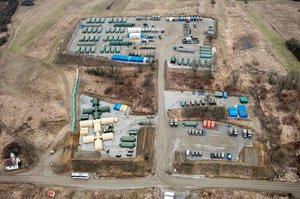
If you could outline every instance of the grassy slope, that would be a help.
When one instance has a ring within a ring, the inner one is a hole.
[[[280,62],[287,70],[288,71],[300,71],[299,62],[291,52],[286,48],[285,43],[285,39],[279,35],[276,31],[273,30],[270,26],[266,25],[264,21],[262,21],[263,17],[260,16],[252,10],[248,8],[246,4],[245,3],[241,1],[237,1],[241,9],[245,12],[247,16],[250,20],[262,34],[269,44],[271,44],[273,51],[275,56]]]

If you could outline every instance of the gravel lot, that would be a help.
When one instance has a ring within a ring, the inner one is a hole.
[[[81,24],[85,24],[86,19],[81,20],[77,28],[74,33],[71,41],[70,41],[68,49],[74,53],[80,38],[84,35],[86,36],[90,35],[100,36],[100,40],[96,44],[96,53],[89,53],[90,55],[97,56],[102,56],[111,57],[112,53],[102,53],[98,52],[103,45],[109,46],[109,41],[103,41],[103,38],[107,38],[107,36],[117,35],[123,39],[123,41],[132,41],[134,44],[128,47],[122,46],[119,54],[124,54],[128,55],[129,52],[141,53],[143,55],[155,54],[164,51],[165,59],[169,60],[173,55],[180,59],[185,58],[189,58],[191,59],[198,58],[199,54],[200,48],[199,48],[205,38],[204,32],[208,30],[208,27],[214,23],[212,18],[203,18],[203,21],[191,22],[189,24],[191,31],[191,35],[198,38],[200,44],[188,44],[182,45],[182,39],[184,36],[183,24],[186,22],[170,22],[166,21],[166,18],[161,18],[161,21],[153,21],[148,20],[138,21],[134,18],[122,18],[127,20],[127,22],[136,24],[135,27],[143,27],[144,23],[147,23],[149,28],[152,27],[156,28],[159,30],[164,30],[164,34],[160,31],[157,33],[147,33],[154,35],[153,42],[149,42],[147,46],[154,46],[157,50],[151,49],[140,49],[141,43],[141,39],[129,39],[127,35],[128,33],[128,29],[126,26],[124,33],[106,33],[106,29],[113,28],[113,23],[109,24],[108,21],[109,18],[100,18],[105,19],[105,23],[99,23],[99,27],[103,28],[101,33],[82,33],[82,29]],[[180,45],[185,47],[194,49],[196,51],[193,53],[187,53],[179,52],[172,49],[174,45],[178,46]],[[180,66],[172,64],[168,67],[175,68],[185,68],[189,69],[192,67],[186,66]],[[158,35],[162,35],[162,39],[158,39]],[[196,28],[194,28],[194,24],[196,24]],[[215,52],[215,47],[212,51]]]
[[[188,130],[193,127],[185,127],[181,124],[176,128],[171,128],[172,133],[175,135],[175,142],[173,150],[176,151],[184,151],[188,150],[193,151],[200,151],[203,153],[202,157],[190,156],[187,158],[193,160],[206,159],[210,159],[210,153],[214,152],[218,152],[231,153],[234,159],[234,160],[238,160],[238,154],[243,146],[252,145],[252,139],[247,138],[243,138],[242,133],[242,129],[237,126],[238,132],[238,137],[228,136],[228,128],[227,124],[218,122],[217,121],[215,129],[205,129],[206,133],[206,136],[192,135],[188,135]],[[203,129],[202,122],[201,120],[196,129]]]
[[[103,143],[104,148],[110,150],[109,154],[106,153],[104,149],[101,153],[104,156],[109,156],[114,157],[117,155],[122,155],[122,157],[126,157],[126,152],[131,149],[122,148],[119,146],[120,142],[120,138],[123,136],[128,135],[129,129],[134,128],[140,129],[140,125],[138,125],[139,121],[142,120],[146,119],[146,116],[138,116],[128,115],[128,112],[126,115],[122,112],[113,110],[113,104],[110,104],[103,101],[100,101],[100,106],[110,106],[111,110],[111,113],[103,113],[101,117],[105,118],[108,117],[116,117],[120,120],[118,122],[114,124],[114,139],[105,141]],[[92,97],[84,96],[86,95],[81,95],[80,98],[80,109],[92,107],[92,105],[91,101]],[[94,151],[94,143],[84,144],[83,145],[82,136],[80,136],[79,143],[80,144],[78,150],[89,151]],[[94,134],[92,128],[89,129],[89,134],[87,135],[92,135]],[[133,148],[134,152],[132,157],[134,158],[135,156],[135,148]],[[92,119],[91,115],[89,119]]]

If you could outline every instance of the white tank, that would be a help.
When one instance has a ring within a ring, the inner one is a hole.
[[[93,120],[88,120],[84,121],[80,121],[80,128],[89,127],[93,127]]]
[[[100,119],[101,124],[103,125],[108,124],[112,124],[118,122],[118,118],[114,117],[107,117],[109,118],[104,118]]]
[[[94,142],[94,136],[83,136],[83,143],[86,144],[86,143],[90,143]]]
[[[122,105],[120,109],[121,112],[126,112],[126,111],[128,107],[127,105]]]
[[[95,125],[95,123],[100,123],[100,119],[95,119],[97,120],[93,120],[93,124]]]
[[[80,128],[80,131],[84,131],[90,129],[87,127],[83,127],[85,128]]]
[[[132,39],[140,39],[141,37],[141,33],[129,33],[129,38]]]
[[[113,135],[114,137],[113,133],[105,133],[100,136],[102,136],[102,140],[113,140]]]
[[[103,149],[102,142],[100,139],[96,139],[95,142],[95,151],[99,151]]]
[[[100,122],[96,122],[98,123],[94,123],[94,133],[101,132],[101,126]]]
[[[128,28],[128,33],[141,33],[142,29],[141,27],[131,27],[133,28]]]
[[[80,131],[80,135],[87,135],[88,133],[88,129],[86,130],[82,130]]]

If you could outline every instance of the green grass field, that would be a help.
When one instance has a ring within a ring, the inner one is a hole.
[[[257,28],[262,34],[268,43],[271,44],[274,55],[287,70],[288,71],[300,71],[299,62],[293,54],[286,48],[285,43],[285,39],[282,37],[276,32],[262,21],[263,18],[253,11],[247,8],[247,7],[243,1],[237,1],[241,9],[245,12],[247,16],[250,20]]]

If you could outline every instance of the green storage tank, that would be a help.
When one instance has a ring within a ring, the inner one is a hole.
[[[133,27],[136,25],[133,23],[114,23],[114,25],[112,26],[117,27]]]
[[[203,45],[205,46],[200,46],[200,49],[212,49],[212,46],[207,46]]]
[[[85,51],[85,46],[82,46],[80,50],[80,53],[84,53]]]
[[[138,132],[139,131],[129,131],[129,135],[132,136],[136,136]]]
[[[183,124],[184,126],[191,127],[197,127],[198,126],[198,122],[192,121],[184,121]]]
[[[89,115],[87,114],[83,114],[81,115],[80,116],[80,121],[87,120],[89,119]]]
[[[203,52],[201,51],[206,52],[212,52],[212,48],[200,48],[200,52]]]
[[[174,56],[172,56],[170,60],[170,64],[171,63],[175,64],[176,62],[176,57]]]
[[[77,53],[81,52],[80,51],[81,46],[80,48],[80,46],[76,46],[75,51]]]
[[[79,46],[95,46],[95,42],[80,42],[76,44]]]
[[[212,52],[210,51],[211,52],[207,51],[200,51],[200,55],[212,55]]]
[[[105,49],[105,46],[102,46],[99,51],[100,53],[104,53]]]
[[[206,54],[200,54],[200,58],[212,58],[212,55]]]
[[[92,114],[94,109],[92,108],[83,108],[82,110],[82,114]]]
[[[93,107],[98,106],[99,106],[99,99],[95,97],[90,101],[93,103]]]
[[[122,148],[130,148],[131,149],[135,147],[135,143],[133,142],[122,142],[118,145]]]
[[[120,141],[121,139],[121,142],[135,142],[136,140],[137,139],[133,136],[125,136],[121,137]]]
[[[100,119],[101,114],[100,111],[96,110],[98,111],[94,111],[93,116],[94,121],[96,119]]]
[[[110,106],[101,106],[100,108],[99,106],[99,111],[102,113],[106,112],[110,112]]]
[[[111,41],[110,44],[112,46],[127,46],[132,45],[132,42],[130,41]]]

